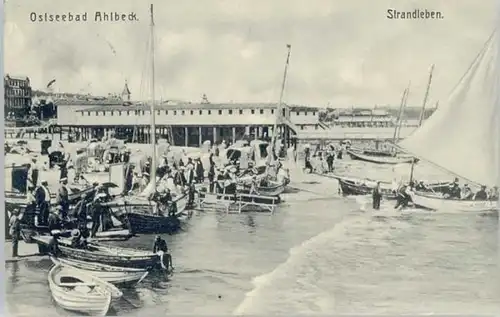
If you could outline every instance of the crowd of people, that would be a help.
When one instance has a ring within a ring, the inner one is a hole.
[[[334,164],[335,160],[341,160],[343,157],[343,153],[346,148],[346,144],[341,142],[339,145],[330,144],[325,147],[322,147],[318,144],[313,152],[310,147],[307,143],[304,149],[304,161],[305,163],[304,170],[306,170],[310,173],[316,173],[320,174],[331,173],[334,171]]]

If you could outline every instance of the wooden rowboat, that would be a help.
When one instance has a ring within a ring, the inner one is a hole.
[[[58,305],[66,310],[86,313],[92,315],[105,316],[113,302],[121,298],[123,293],[113,285],[85,272],[58,264],[51,269],[48,275],[48,280],[51,293],[53,298]]]
[[[92,242],[98,242],[121,241],[126,241],[135,236],[127,229],[121,229],[117,228],[106,231],[100,231],[96,233],[96,237],[92,238]],[[47,226],[24,226],[22,223],[21,234],[21,238],[27,243],[31,244],[37,242],[32,238],[38,235],[48,235],[50,234],[49,230]],[[69,237],[71,233],[72,229],[63,230],[60,236]]]
[[[184,194],[173,199],[177,205],[177,214],[176,216],[158,215],[153,213],[153,208],[149,211],[143,211],[134,207],[128,210],[115,212],[115,216],[121,221],[126,223],[130,231],[135,234],[171,233],[177,232],[180,228],[180,221],[177,216],[183,213],[187,206],[188,200],[188,194]]]
[[[418,159],[411,157],[406,156],[396,157],[390,157],[376,156],[368,155],[349,150],[347,152],[351,157],[354,160],[359,160],[372,163],[379,164],[386,164],[393,165],[407,163],[417,162],[419,160]]]
[[[373,190],[376,186],[377,182],[376,180],[353,178],[349,177],[334,176],[334,178],[338,179],[341,190],[343,195],[366,195],[371,194]],[[420,190],[423,192],[427,192],[431,193],[434,192],[439,193],[443,192],[449,188],[450,182],[437,182],[435,183],[431,183],[427,185],[427,189]],[[381,194],[388,199],[395,199],[397,195],[392,188],[392,184],[388,182],[381,182]]]
[[[143,269],[120,267],[97,263],[93,263],[71,259],[59,258],[51,256],[50,258],[55,265],[59,264],[70,267],[75,269],[84,271],[88,274],[95,276],[109,283],[116,285],[129,285],[135,283],[141,279],[145,278],[149,274],[149,270]]]
[[[257,186],[255,189],[256,193],[258,193],[258,195],[269,196],[277,196],[283,193],[286,187],[286,184],[273,181],[270,181],[268,186]]]
[[[479,201],[469,200],[451,199],[425,193],[414,192],[411,197],[414,204],[425,207],[432,210],[437,210],[438,212],[455,213],[498,213],[498,201]]]
[[[120,247],[103,245],[99,243],[89,243],[87,249],[79,249],[70,247],[70,239],[66,238],[58,238],[59,245],[58,247],[60,252],[59,257],[77,260],[87,262],[91,262],[121,267],[136,268],[144,269],[154,267],[159,264],[160,259],[158,255],[149,252]],[[50,236],[38,236],[32,238],[42,247],[47,247],[52,237]]]

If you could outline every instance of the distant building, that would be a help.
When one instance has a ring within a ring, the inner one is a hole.
[[[27,77],[15,76],[11,76],[7,74],[4,78],[4,83],[5,119],[9,119],[13,120],[23,118],[29,113],[31,105],[32,91],[30,84],[30,79]]]

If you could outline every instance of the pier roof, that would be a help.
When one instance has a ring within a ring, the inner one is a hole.
[[[205,110],[232,109],[272,109],[278,106],[274,103],[235,103],[213,104],[193,103],[171,104],[164,103],[162,104],[157,104],[155,107],[156,110],[182,110],[201,109]],[[146,104],[135,104],[127,106],[120,104],[117,105],[103,105],[94,107],[87,109],[81,109],[76,111],[111,111],[144,110],[149,110],[150,106]]]
[[[155,110],[179,110],[204,109],[208,110],[229,109],[273,109],[277,107],[277,103],[176,103],[172,104],[165,102],[155,106]],[[80,111],[112,111],[143,110],[147,110],[151,107],[145,103],[137,103],[130,105],[123,105],[123,102],[119,100],[101,101],[91,101],[85,102],[71,101],[72,104],[85,105],[96,105],[96,107],[77,110]],[[303,106],[297,105],[290,105],[284,104],[282,105],[289,108],[293,111],[319,111],[318,107]],[[70,103],[63,103],[66,104],[70,104]]]

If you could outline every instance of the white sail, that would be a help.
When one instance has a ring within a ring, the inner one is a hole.
[[[492,186],[499,184],[499,146],[500,130],[498,126],[499,118],[499,86],[498,32],[494,32],[490,37],[474,61],[453,91],[446,103],[442,104],[428,120],[410,136],[398,144],[400,147],[412,154],[477,184]]]

